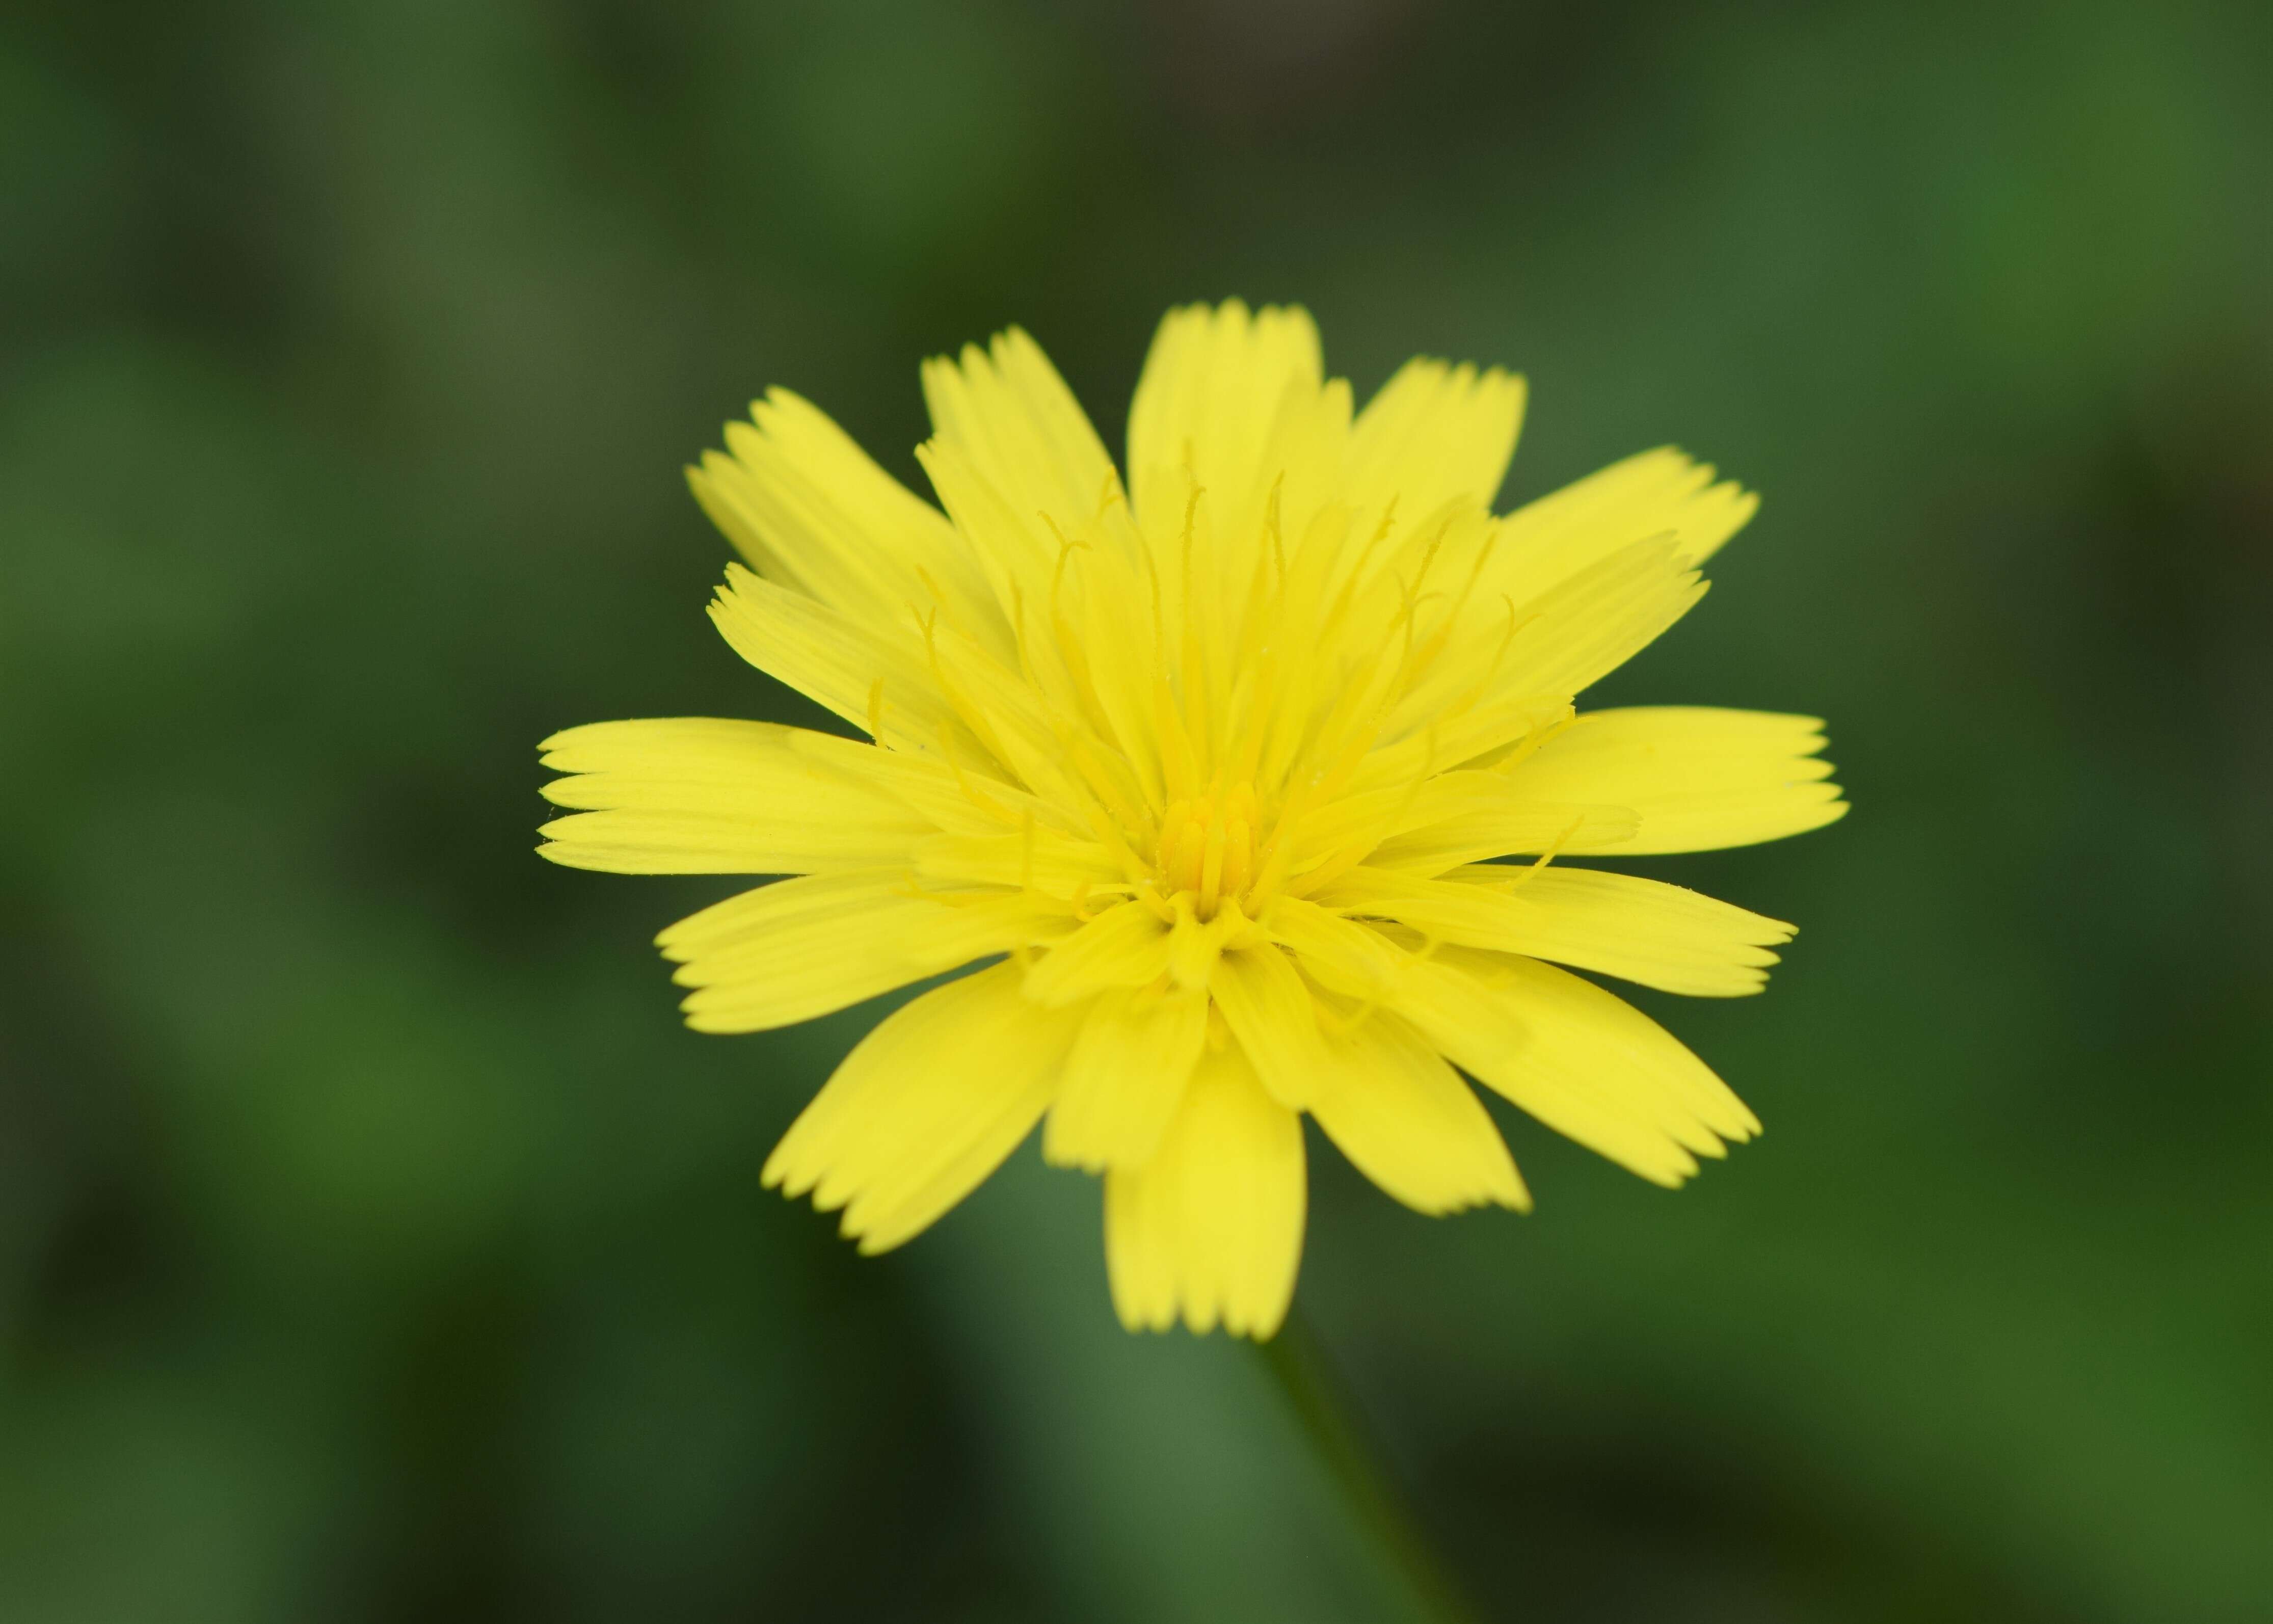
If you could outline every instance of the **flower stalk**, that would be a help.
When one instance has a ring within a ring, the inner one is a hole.
[[[1299,1310],[1294,1310],[1274,1337],[1255,1344],[1263,1362],[1352,1514],[1407,1586],[1421,1616],[1434,1624],[1482,1624],[1482,1617],[1453,1577],[1396,1485],[1383,1450],[1363,1421],[1351,1393]]]

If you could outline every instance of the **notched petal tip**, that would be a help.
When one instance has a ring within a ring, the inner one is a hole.
[[[538,831],[547,841],[536,849],[537,855],[556,865],[588,872],[642,874],[664,871],[641,862],[637,855],[609,846],[590,843],[557,832],[590,815],[580,814],[574,817],[559,819],[543,826]]]
[[[1627,1164],[1629,1169],[1647,1182],[1669,1191],[1677,1191],[1699,1172],[1700,1167],[1694,1156],[1684,1153],[1677,1164],[1644,1167]]]
[[[1110,1170],[1111,1164],[1103,1153],[1093,1147],[1069,1147],[1063,1141],[1063,1136],[1052,1132],[1049,1123],[1046,1121],[1041,1153],[1044,1163],[1054,1168],[1101,1177]]]

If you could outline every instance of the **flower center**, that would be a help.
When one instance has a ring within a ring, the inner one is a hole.
[[[1212,919],[1220,898],[1241,897],[1256,874],[1256,829],[1260,813],[1253,786],[1243,782],[1226,791],[1216,787],[1197,798],[1175,801],[1169,806],[1161,824],[1155,861],[1167,894],[1193,893],[1197,918]]]

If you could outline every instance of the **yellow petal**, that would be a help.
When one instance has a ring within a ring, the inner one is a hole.
[[[1029,605],[1044,605],[1057,560],[1065,548],[1059,534],[1079,528],[1080,518],[1024,505],[994,485],[966,445],[934,438],[917,447],[917,459],[987,582],[1001,616],[1018,630],[1021,653],[1034,645]]]
[[[1617,850],[1630,840],[1636,825],[1633,816],[1617,808],[1565,804],[1534,799],[1500,772],[1457,771],[1438,774],[1415,786],[1387,786],[1344,799],[1306,817],[1293,838],[1291,871],[1300,875],[1318,861],[1354,847],[1375,852],[1367,861],[1377,866],[1433,872],[1479,858],[1551,850],[1576,854]]]
[[[1548,853],[1578,855],[1624,853],[1639,825],[1636,815],[1624,808],[1532,802],[1506,789],[1503,808],[1473,809],[1385,841],[1365,860],[1372,866],[1429,876],[1490,857]]]
[[[694,1030],[718,1033],[758,1031],[809,1019],[979,959],[1063,934],[1056,921],[1016,893],[958,898],[956,904],[909,892],[904,869],[882,869],[785,880],[722,902],[668,929],[656,939],[666,956],[683,965],[673,980],[695,990],[681,1004]]]
[[[1202,1058],[1181,1109],[1155,1156],[1140,1169],[1110,1170],[1106,1177],[1106,1252],[1115,1309],[1128,1328],[1166,1330],[1180,1318],[1194,1332],[1205,1333],[1219,1323],[1231,1334],[1266,1339],[1278,1329],[1290,1300],[1299,1264],[1306,1196],[1302,1137],[1298,1116],[1272,1101],[1236,1045]]]
[[[751,407],[751,422],[727,427],[728,454],[709,453],[687,477],[704,510],[761,575],[818,599],[852,620],[880,628],[904,628],[911,609],[940,602],[1007,652],[1009,635],[976,562],[945,516],[884,471],[824,413],[788,390],[776,388]]]
[[[1018,673],[1002,665],[970,638],[953,628],[934,627],[927,648],[934,680],[990,754],[1009,770],[1009,775],[1058,808],[1083,806],[1085,793],[1078,782],[1078,770],[1068,759],[1069,741],[1047,701]]]
[[[727,643],[750,665],[804,694],[865,732],[877,728],[881,743],[922,756],[938,756],[943,735],[953,741],[962,763],[1001,774],[941,692],[912,623],[902,635],[857,623],[818,601],[731,563],[708,613]]]
[[[1015,621],[1018,605],[1009,588],[1019,587],[1028,605],[1039,605],[1061,550],[1057,536],[1074,536],[1099,521],[1121,493],[1119,477],[1086,416],[1039,345],[1015,327],[997,335],[986,350],[967,344],[958,358],[935,357],[924,364],[921,380],[934,432],[919,454],[936,492],[990,572],[1000,605]]]
[[[814,734],[772,724],[713,718],[671,718],[594,724],[556,733],[541,745],[546,767],[574,775],[545,785],[542,793],[556,804],[584,810],[544,825],[542,855],[566,866],[626,873],[801,873],[904,862],[913,846],[935,827],[904,801],[829,765],[824,755],[801,747]]]
[[[1375,1003],[1396,990],[1410,958],[1379,932],[1305,899],[1281,896],[1266,910],[1259,925],[1270,939],[1296,952],[1303,970],[1338,993],[1362,1003]]]
[[[897,1011],[862,1041],[791,1128],[765,1165],[761,1181],[793,1198],[812,1192],[821,1211],[844,1207],[843,1233],[859,1239],[864,1253],[884,1251],[914,1237],[985,1178],[1031,1129],[1049,1101],[1079,1019],[1072,1014],[1039,1010],[1023,999],[1016,966],[1004,964],[934,989]]]
[[[1180,1104],[1205,1041],[1208,1009],[1206,995],[1178,989],[1130,989],[1102,992],[1088,1005],[1044,1132],[1043,1154],[1052,1162],[1100,1172],[1108,1167],[1138,1168],[1152,1161]]]
[[[1519,603],[1639,540],[1669,538],[1686,565],[1699,565],[1747,523],[1758,508],[1758,498],[1732,481],[1714,484],[1714,470],[1670,447],[1633,456],[1517,510],[1504,521],[1502,535],[1477,591],[1485,603],[1504,593]]]
[[[1504,692],[1575,695],[1640,651],[1689,610],[1704,594],[1705,587],[1673,542],[1653,538],[1623,547],[1517,608],[1517,629],[1494,680]]]
[[[1471,1088],[1413,1028],[1393,1015],[1377,1011],[1362,1019],[1348,1034],[1331,1040],[1334,1060],[1310,1108],[1319,1124],[1352,1162],[1389,1194],[1423,1213],[1437,1215],[1491,1202],[1527,1212],[1532,1203],[1500,1134]]]
[[[1362,866],[1317,894],[1315,900],[1348,914],[1397,921],[1437,940],[1557,961],[1690,996],[1729,996],[1758,992],[1778,956],[1769,949],[1791,938],[1795,928],[1675,885],[1628,875],[1557,866],[1544,868],[1490,864],[1457,868],[1438,880]]]
[[[1723,1139],[1742,1141],[1759,1131],[1757,1119],[1711,1071],[1654,1021],[1602,988],[1534,959],[1445,947],[1429,961],[1432,972],[1470,989],[1460,1006],[1433,987],[1422,1018],[1402,992],[1389,1005],[1409,1017],[1463,1069],[1543,1123],[1656,1184],[1676,1186],[1696,1170],[1695,1155],[1721,1156]]]
[[[1050,607],[1052,646],[1073,690],[1074,708],[1111,747],[1104,753],[1123,755],[1148,799],[1160,801],[1163,783],[1155,703],[1161,654],[1157,640],[1166,625],[1143,611],[1151,596],[1151,582],[1141,560],[1091,546],[1075,549],[1064,577],[1065,590]]]
[[[1602,989],[1535,960],[1456,947],[1414,954],[1379,929],[1340,917],[1312,904],[1281,898],[1265,922],[1272,936],[1298,952],[1305,969],[1339,994],[1398,1013],[1453,1063],[1544,1123],[1655,1183],[1676,1185],[1696,1170],[1695,1154],[1722,1154],[1721,1139],[1743,1139],[1758,1131],[1757,1120],[1711,1071],[1654,1023]]]
[[[1069,838],[1052,830],[1038,828],[1030,834],[933,836],[914,847],[914,871],[919,879],[933,886],[1003,885],[1033,889],[1054,898],[1070,899],[1081,895],[1127,889],[1121,872],[1106,848],[1096,842]]]
[[[1210,987],[1218,961],[1227,943],[1247,936],[1251,928],[1236,903],[1226,902],[1212,921],[1198,921],[1186,898],[1181,898],[1169,941],[1168,971],[1175,984],[1189,990],[1204,991]]]
[[[1827,780],[1833,768],[1815,755],[1823,747],[1822,725],[1817,718],[1732,710],[1665,707],[1590,711],[1508,773],[1511,785],[1526,796],[1615,804],[1632,808],[1639,820],[1634,837],[1621,851],[1636,854],[1702,850],[1752,844],[1806,831],[1835,821],[1848,810],[1837,786]]]
[[[1662,544],[1676,574],[1692,571],[1752,514],[1758,500],[1732,484],[1712,485],[1712,470],[1670,449],[1638,456],[1497,522],[1453,520],[1424,525],[1396,555],[1395,579],[1422,575],[1414,643],[1429,653],[1425,667],[1401,700],[1385,735],[1394,741],[1422,726],[1443,728],[1449,718],[1466,722],[1479,681],[1504,693],[1510,673],[1556,692],[1552,680],[1521,677],[1524,662],[1542,651],[1534,622],[1557,604],[1555,590],[1638,543]],[[1614,649],[1585,656],[1572,693],[1625,655]]]
[[[1182,673],[1189,684],[1202,668],[1220,674],[1229,669],[1246,629],[1243,611],[1257,581],[1292,561],[1299,583],[1292,602],[1314,604],[1343,547],[1348,521],[1338,500],[1350,424],[1350,396],[1343,380],[1323,381],[1317,332],[1306,312],[1270,307],[1253,313],[1236,299],[1216,307],[1196,306],[1169,312],[1154,341],[1132,407],[1129,429],[1129,487],[1144,545],[1146,584],[1167,647],[1154,660]],[[1146,673],[1136,696],[1151,710],[1154,678]],[[1329,506],[1342,515],[1337,523],[1314,523]],[[1119,607],[1126,619],[1142,599],[1131,594]]]
[[[1485,508],[1493,504],[1514,450],[1527,400],[1524,380],[1501,371],[1419,357],[1402,367],[1358,415],[1351,439],[1346,490],[1354,508],[1377,515],[1392,498],[1407,525],[1422,522],[1450,501]]]
[[[1169,311],[1153,338],[1129,412],[1129,478],[1135,504],[1148,535],[1173,537],[1182,526],[1193,481],[1208,493],[1220,518],[1219,535],[1234,535],[1247,511],[1257,504],[1285,463],[1270,452],[1288,410],[1323,399],[1326,374],[1318,350],[1318,330],[1306,309],[1264,308],[1252,313],[1235,298],[1212,307],[1197,304]],[[1343,432],[1348,432],[1348,395],[1340,398]]]
[[[1170,931],[1147,905],[1133,900],[1115,904],[1083,925],[1033,966],[1025,981],[1025,995],[1036,1003],[1054,1007],[1071,1004],[1108,989],[1145,986],[1161,977],[1168,968]]]
[[[799,730],[792,747],[844,777],[870,785],[908,805],[956,839],[999,837],[1006,827],[1024,827],[1030,819],[1040,825],[1044,835],[1061,815],[1031,795],[958,760],[952,768],[938,756],[919,756],[824,733]]]
[[[1397,704],[1377,747],[1352,781],[1353,790],[1394,784],[1488,756],[1532,735],[1559,708],[1648,645],[1699,602],[1707,588],[1670,540],[1656,539],[1624,547],[1521,605],[1493,599],[1470,603],[1467,617],[1485,628],[1479,637],[1441,656]]]
[[[1245,1051],[1257,1077],[1278,1103],[1298,1111],[1310,1104],[1331,1062],[1309,989],[1286,954],[1268,944],[1222,954],[1212,973],[1208,987],[1233,1035]]]

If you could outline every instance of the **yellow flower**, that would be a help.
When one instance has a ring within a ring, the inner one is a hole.
[[[1714,1074],[1649,1019],[1556,963],[1699,996],[1753,993],[1793,928],[1667,883],[1560,861],[1741,846],[1818,828],[1843,813],[1814,718],[1713,709],[1573,710],[1573,698],[1662,633],[1703,594],[1696,568],[1752,515],[1756,500],[1671,448],[1640,455],[1504,517],[1491,515],[1526,402],[1520,378],[1416,359],[1354,414],[1347,381],[1327,378],[1307,313],[1231,304],[1174,311],[1159,328],[1132,404],[1126,482],[1039,347],[1016,329],[922,372],[934,435],[918,453],[945,512],[896,484],[815,407],[776,389],[689,476],[697,499],[741,553],[709,613],[737,652],[842,717],[873,742],[756,721],[679,719],[593,724],[546,740],[552,861],[611,872],[785,875],[664,930],[691,1026],[730,1034],[798,1023],[982,959],[998,961],[908,1003],[860,1042],[771,1154],[763,1180],[834,1210],[866,1252],[909,1240],[971,1190],[1043,1119],[1046,1159],[1102,1174],[1112,1297],[1128,1327],[1272,1335],[1291,1298],[1305,1215],[1303,1113],[1385,1192],[1426,1214],[1530,1200],[1499,1133],[1460,1071],[1645,1178],[1673,1186],[1759,1124]]]

